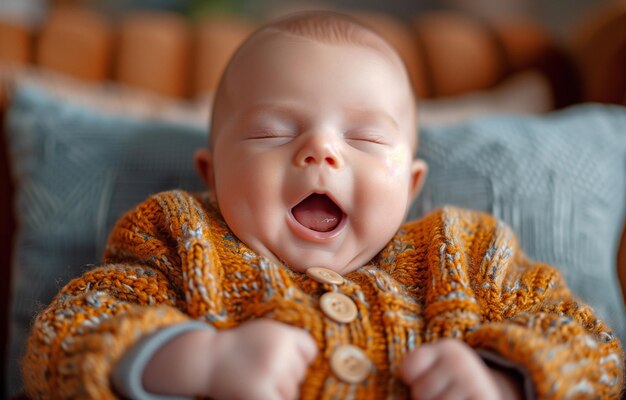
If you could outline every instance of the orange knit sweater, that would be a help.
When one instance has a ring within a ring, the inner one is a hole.
[[[70,397],[107,399],[115,397],[109,378],[116,362],[141,338],[161,328],[192,320],[202,320],[218,329],[231,328],[253,318],[270,318],[308,330],[317,342],[320,350],[301,388],[302,399],[335,398],[404,398],[407,390],[396,375],[401,361],[410,350],[443,337],[460,338],[475,348],[495,354],[519,367],[532,382],[538,399],[591,398],[617,398],[623,385],[623,357],[620,343],[605,324],[598,320],[591,309],[572,296],[558,272],[550,266],[530,261],[520,251],[509,227],[486,215],[450,208],[435,212],[420,220],[404,225],[394,238],[370,263],[348,274],[343,286],[324,284],[257,255],[231,233],[211,199],[176,191],[153,196],[121,219],[110,237],[103,265],[70,282],[37,318],[29,342],[23,370],[28,394],[34,398]],[[332,350],[343,343],[360,347],[373,363],[372,372],[362,384],[348,384],[335,377],[328,364]],[[358,319],[346,324],[336,322],[320,312],[319,297],[327,291],[339,291],[351,298],[358,308]]]

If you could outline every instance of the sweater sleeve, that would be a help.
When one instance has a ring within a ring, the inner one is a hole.
[[[543,399],[595,398],[612,399],[619,398],[623,383],[624,361],[621,344],[609,327],[599,320],[590,307],[579,300],[571,293],[559,272],[553,267],[529,260],[518,248],[510,228],[496,221],[489,221],[483,226],[490,226],[487,230],[477,234],[492,238],[482,245],[474,241],[471,267],[476,280],[472,285],[481,304],[483,320],[467,337],[468,344],[480,351],[488,352],[507,360],[533,382],[530,386],[536,398]]]
[[[166,395],[160,395],[148,392],[143,388],[142,381],[142,376],[145,368],[153,356],[167,343],[179,335],[183,334],[192,330],[204,329],[213,330],[210,326],[205,323],[197,321],[175,325],[162,329],[151,335],[144,338],[134,345],[122,358],[117,364],[112,372],[111,379],[116,390],[125,398],[132,399],[155,400],[189,400],[189,397],[185,397]]]
[[[104,264],[69,282],[46,309],[37,316],[28,342],[26,355],[22,365],[26,391],[31,398],[117,398],[111,383],[111,375],[115,366],[128,350],[143,338],[165,328],[191,321],[181,310],[183,306],[180,260],[175,243],[169,236],[157,197],[152,197],[122,218],[113,230],[106,249]]]

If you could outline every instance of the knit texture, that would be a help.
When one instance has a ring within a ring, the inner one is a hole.
[[[521,246],[529,256],[557,267],[574,293],[593,307],[597,315],[610,325],[620,340],[626,343],[626,311],[617,274],[616,257],[626,214],[626,107],[587,104],[540,116],[524,116],[498,115],[476,119],[459,124],[427,129],[421,134],[417,157],[426,161],[429,171],[423,190],[411,207],[409,216],[412,220],[447,204],[487,212],[504,221],[513,229]]]
[[[142,337],[164,327],[194,319],[204,321],[219,329],[232,328],[253,318],[269,318],[308,330],[320,348],[301,388],[302,399],[359,398],[404,398],[407,390],[396,374],[406,354],[420,345],[446,337],[460,338],[476,349],[490,351],[517,365],[530,377],[539,399],[617,398],[623,385],[623,357],[620,343],[607,326],[596,318],[592,310],[572,296],[558,272],[550,266],[528,260],[518,248],[512,230],[488,215],[448,207],[403,226],[389,244],[368,264],[346,275],[346,283],[340,286],[320,283],[257,255],[231,233],[211,198],[174,191],[153,196],[121,219],[110,237],[103,265],[70,282],[37,318],[28,345],[23,371],[28,393],[33,397],[115,398],[109,378],[117,360]],[[341,344],[352,344],[361,348],[373,362],[372,373],[360,384],[346,384],[333,375],[328,364],[331,353]],[[337,323],[325,316],[318,305],[321,294],[337,290],[354,300],[359,316],[348,324]]]

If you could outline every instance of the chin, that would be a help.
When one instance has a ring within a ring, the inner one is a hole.
[[[305,253],[293,259],[291,258],[285,258],[282,263],[292,270],[297,272],[304,273],[309,267],[321,267],[329,269],[341,274],[348,267],[342,262],[338,262],[336,255],[334,254],[329,255],[325,254],[321,257]]]
[[[292,267],[290,264],[288,264],[291,269],[295,271],[301,272],[305,272],[307,268],[314,267],[321,267],[329,269],[335,271],[341,275],[345,275],[367,264],[370,259],[363,261],[353,259],[346,261],[338,261],[337,257],[334,256],[329,259],[331,260],[326,259],[322,261],[315,262],[305,265],[297,265]]]
[[[290,269],[291,270],[300,273],[305,273],[308,268],[312,267],[312,265],[306,265],[291,264],[286,262],[282,263]]]
[[[342,275],[347,274],[367,264],[378,252],[371,252],[361,251],[356,257],[337,254],[341,252],[336,251],[306,248],[300,247],[297,252],[286,252],[289,254],[270,253],[273,255],[269,258],[276,262],[283,264],[292,270],[303,274],[309,267],[323,267],[334,271]]]

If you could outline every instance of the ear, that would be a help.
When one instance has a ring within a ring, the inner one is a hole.
[[[420,192],[425,181],[428,169],[426,162],[420,159],[416,159],[412,161],[411,167],[411,171],[409,191],[410,201],[414,200]]]
[[[202,148],[197,150],[194,154],[194,164],[197,171],[204,183],[206,187],[210,190],[215,190],[215,184],[212,151],[208,148]]]

